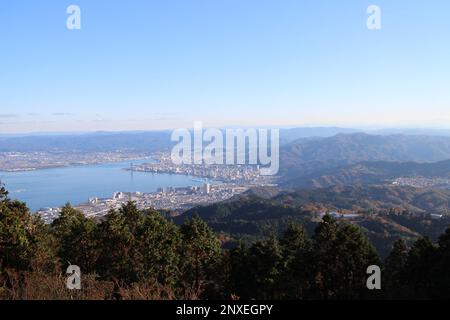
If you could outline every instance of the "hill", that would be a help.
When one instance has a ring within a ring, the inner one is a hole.
[[[171,133],[170,129],[165,131],[140,131],[118,132],[71,133],[40,133],[16,135],[0,135],[0,152],[53,152],[51,151],[90,152],[127,151],[141,152],[156,151],[168,151],[174,144],[170,139]],[[300,128],[280,129],[280,144],[288,144],[300,138],[321,137],[329,137],[341,133],[352,133],[357,131],[353,129],[340,128],[334,127],[326,128],[328,127],[298,127]]]
[[[437,220],[431,218],[428,213],[446,213],[447,208],[450,197],[450,191],[421,189],[405,187],[367,186],[350,186],[346,187],[333,187],[321,189],[302,190],[288,193],[282,193],[271,198],[261,198],[253,194],[249,193],[225,202],[194,208],[173,219],[178,225],[197,214],[204,220],[217,232],[224,234],[224,238],[230,239],[228,246],[232,246],[239,241],[251,241],[279,233],[283,230],[292,222],[298,222],[305,226],[308,232],[312,232],[320,218],[320,213],[326,211],[338,211],[344,213],[359,213],[354,218],[345,220],[359,225],[375,245],[382,256],[388,253],[394,241],[400,238],[412,241],[423,235],[428,236],[435,239],[450,223],[450,215]]]
[[[393,135],[386,136],[378,135],[370,135],[362,133],[340,134],[332,137],[312,139],[299,139],[282,147],[280,151],[280,174],[283,183],[295,185],[295,180],[306,176],[341,167],[368,161],[403,162],[436,162],[450,159],[450,137]]]
[[[370,211],[387,213],[392,209],[399,211],[408,211],[419,214],[428,213],[437,213],[446,214],[450,198],[450,190],[424,189],[411,187],[387,186],[370,185],[366,186],[358,185],[360,186],[335,186],[321,189],[301,190],[290,193],[281,194],[272,199],[274,201],[280,204],[301,207],[311,207],[317,209],[342,210],[354,212],[366,212]]]
[[[0,152],[101,152],[124,151],[140,152],[161,151],[169,151],[171,144],[169,131],[155,131],[153,132],[102,132],[83,134],[49,135],[24,136],[12,137],[0,137]]]
[[[441,178],[450,179],[450,160],[432,163],[400,162],[377,161],[371,162],[363,162],[352,165],[347,165],[340,167],[326,170],[299,178],[285,180],[285,185],[289,185],[306,188],[322,188],[337,185],[374,184],[381,184],[390,183],[395,179],[401,177],[408,177]]]

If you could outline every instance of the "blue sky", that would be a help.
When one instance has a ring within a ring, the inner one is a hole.
[[[145,130],[192,126],[193,120],[202,120],[205,126],[316,125],[403,127],[450,127],[450,2],[446,0],[419,1],[415,0],[344,0],[133,0],[123,1],[87,0],[59,1],[53,0],[8,0],[0,4],[0,132],[123,130]],[[378,31],[368,30],[366,8],[373,3],[382,9],[382,29]],[[66,7],[76,3],[81,9],[81,30],[67,30],[66,25]]]

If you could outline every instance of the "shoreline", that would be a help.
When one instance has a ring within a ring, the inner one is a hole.
[[[108,160],[102,161],[95,161],[83,163],[79,163],[57,164],[38,167],[20,168],[14,169],[0,168],[0,173],[14,173],[29,172],[42,171],[54,169],[69,168],[100,165],[115,164],[122,162],[134,161],[149,160],[154,160],[154,155],[147,156],[139,157],[138,156],[130,158],[118,159],[115,161]]]

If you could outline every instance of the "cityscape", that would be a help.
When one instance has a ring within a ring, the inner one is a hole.
[[[148,159],[151,153],[147,152],[125,152],[121,151],[101,152],[78,152],[54,151],[50,152],[46,151],[41,151],[39,152],[0,152],[0,171],[9,172],[15,172],[32,171],[51,168],[75,166],[82,165],[88,165],[126,161]]]
[[[252,188],[268,186],[276,186],[277,177],[262,176],[259,172],[259,166],[245,165],[176,165],[172,163],[170,154],[161,152],[152,154],[147,158],[152,162],[135,165],[131,162],[129,168],[122,168],[132,174],[136,172],[145,173],[151,175],[157,175],[163,173],[193,176],[204,182],[201,186],[195,186],[179,187],[175,186],[160,188],[155,192],[145,192],[135,191],[131,192],[117,191],[110,198],[102,199],[94,195],[82,204],[75,204],[75,208],[80,210],[88,217],[102,217],[112,210],[118,209],[128,201],[133,201],[139,209],[146,209],[151,208],[171,211],[181,213],[186,210],[196,206],[212,204],[230,199]],[[54,208],[42,208],[36,213],[43,217],[45,222],[50,223],[60,215],[61,207]]]
[[[417,188],[437,188],[450,189],[450,179],[443,177],[423,177],[418,176],[414,177],[400,177],[393,180],[391,184],[398,186],[409,186]]]
[[[97,316],[83,306],[83,301],[112,301],[108,303],[88,303],[104,308],[96,318],[103,318],[107,310],[127,319],[141,306],[146,317],[209,319],[246,315],[249,319],[301,315],[309,308],[316,317],[328,310],[332,317],[354,315],[366,317],[344,301],[373,301],[368,313],[387,313],[381,301],[415,301],[409,305],[399,304],[402,313],[420,306],[430,314],[437,308],[414,302],[450,299],[450,0],[380,0],[369,1],[245,0],[21,1],[3,0],[0,6],[0,276],[1,317],[27,310],[37,317],[40,306],[52,301],[65,301],[62,312],[56,312],[57,303],[50,303],[47,315]],[[118,303],[123,300],[146,300],[141,304]],[[28,305],[9,301],[37,301]]]

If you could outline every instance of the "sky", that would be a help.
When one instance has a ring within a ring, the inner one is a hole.
[[[3,0],[0,5],[0,133],[13,133],[46,131],[151,130],[192,127],[194,121],[202,121],[205,127],[244,126],[290,126],[405,127],[450,128],[450,2],[446,0],[221,0],[71,0]],[[70,30],[66,27],[67,7],[73,4],[81,9],[81,30]],[[369,30],[366,23],[369,16],[366,11],[369,5],[377,5],[381,10],[381,30]]]

